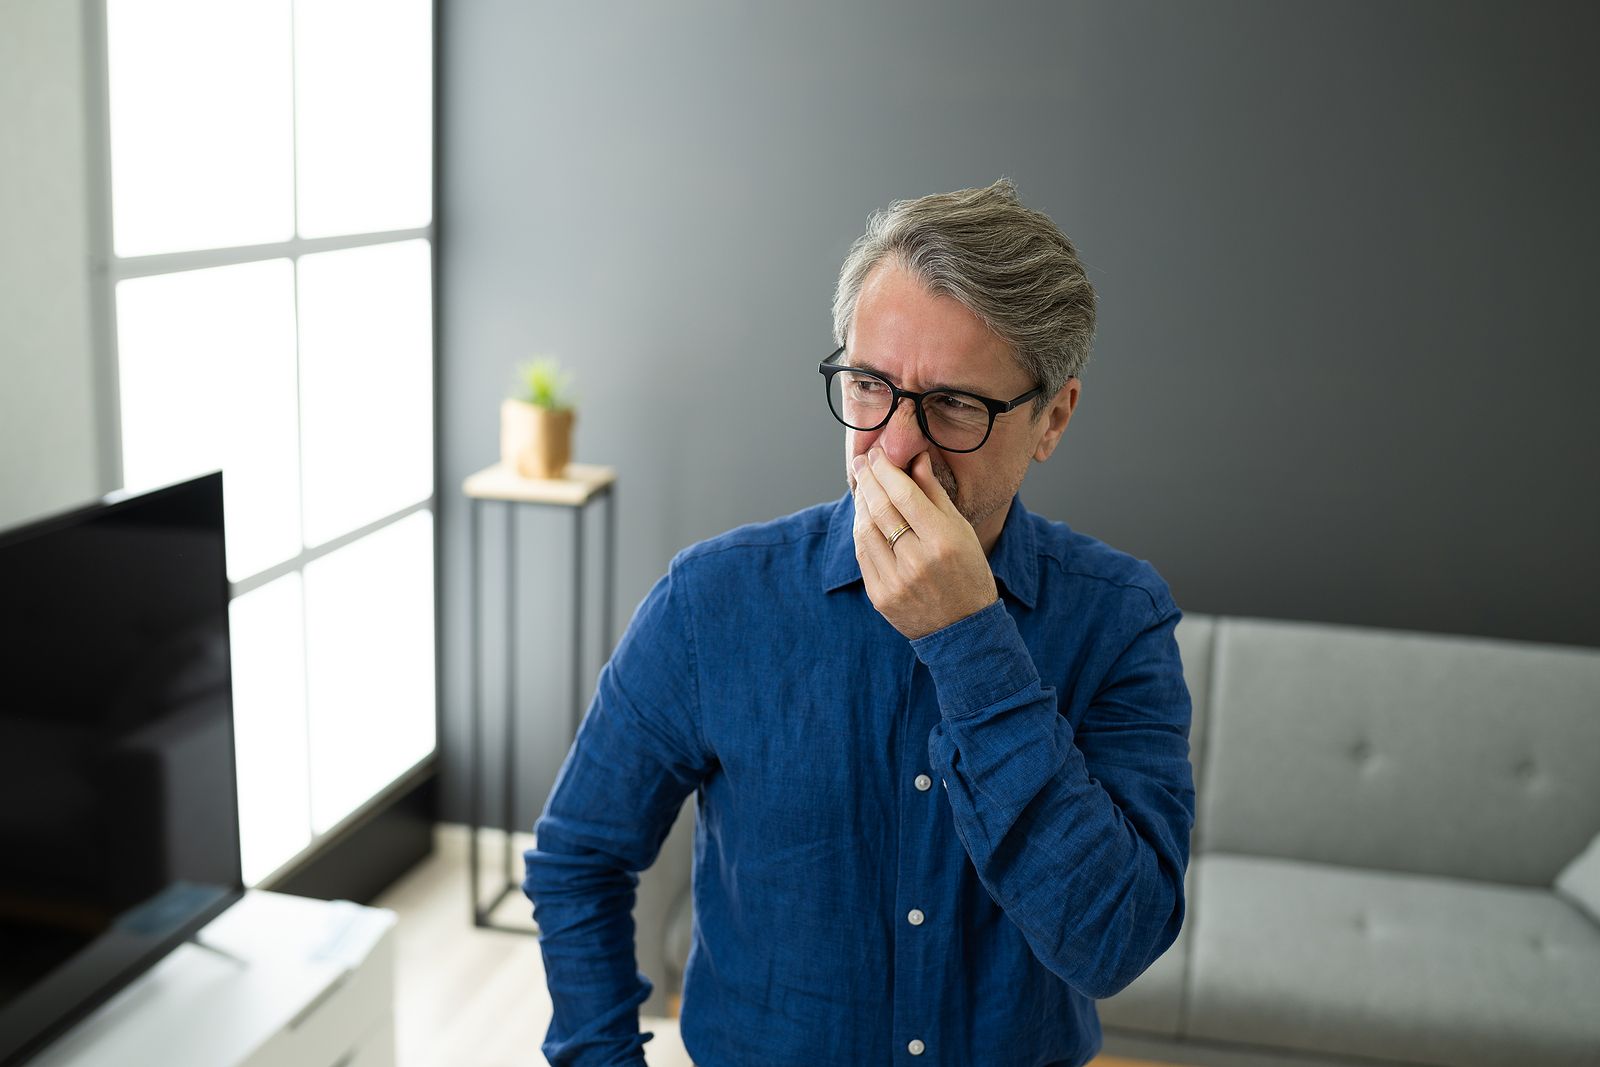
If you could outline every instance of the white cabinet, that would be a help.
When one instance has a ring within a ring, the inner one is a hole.
[[[341,901],[327,902],[250,889],[241,900],[202,929],[193,942],[181,945],[41,1053],[29,1067],[126,1067],[130,1064],[160,1064],[164,1067],[394,1067],[394,912]]]

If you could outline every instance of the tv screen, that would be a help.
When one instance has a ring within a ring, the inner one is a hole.
[[[0,533],[0,1064],[21,1063],[243,895],[239,850],[221,471],[197,478],[140,494],[113,494],[84,507]]]

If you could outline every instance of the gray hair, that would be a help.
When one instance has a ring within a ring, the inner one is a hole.
[[[1035,419],[1070,378],[1078,376],[1088,360],[1094,331],[1096,296],[1073,245],[1048,216],[1020,204],[1014,182],[1003,177],[990,186],[897,201],[869,216],[866,232],[853,243],[841,269],[833,303],[834,341],[844,344],[865,279],[884,257],[891,256],[920,279],[930,293],[955,298],[1012,348],[1018,363],[1042,390],[1032,407]]]

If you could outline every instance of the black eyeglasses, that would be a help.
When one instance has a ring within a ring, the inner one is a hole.
[[[960,390],[942,389],[919,393],[901,389],[882,375],[869,370],[848,367],[834,362],[845,350],[842,345],[818,365],[824,379],[830,411],[839,422],[855,430],[871,431],[888,423],[902,398],[913,401],[917,423],[927,439],[944,451],[955,453],[973,452],[980,448],[990,435],[996,416],[1010,411],[1042,392],[1038,386],[1007,402]]]

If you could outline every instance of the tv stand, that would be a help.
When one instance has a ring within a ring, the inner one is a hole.
[[[29,1067],[127,1067],[130,1063],[179,1067],[394,1067],[394,913],[384,910],[249,889],[245,896],[43,1051]]]
[[[214,954],[230,961],[241,967],[249,967],[249,960],[227,949],[220,945],[209,943],[201,939],[200,934],[204,931],[196,931],[195,934],[186,939],[186,943],[194,945],[202,951]]]

